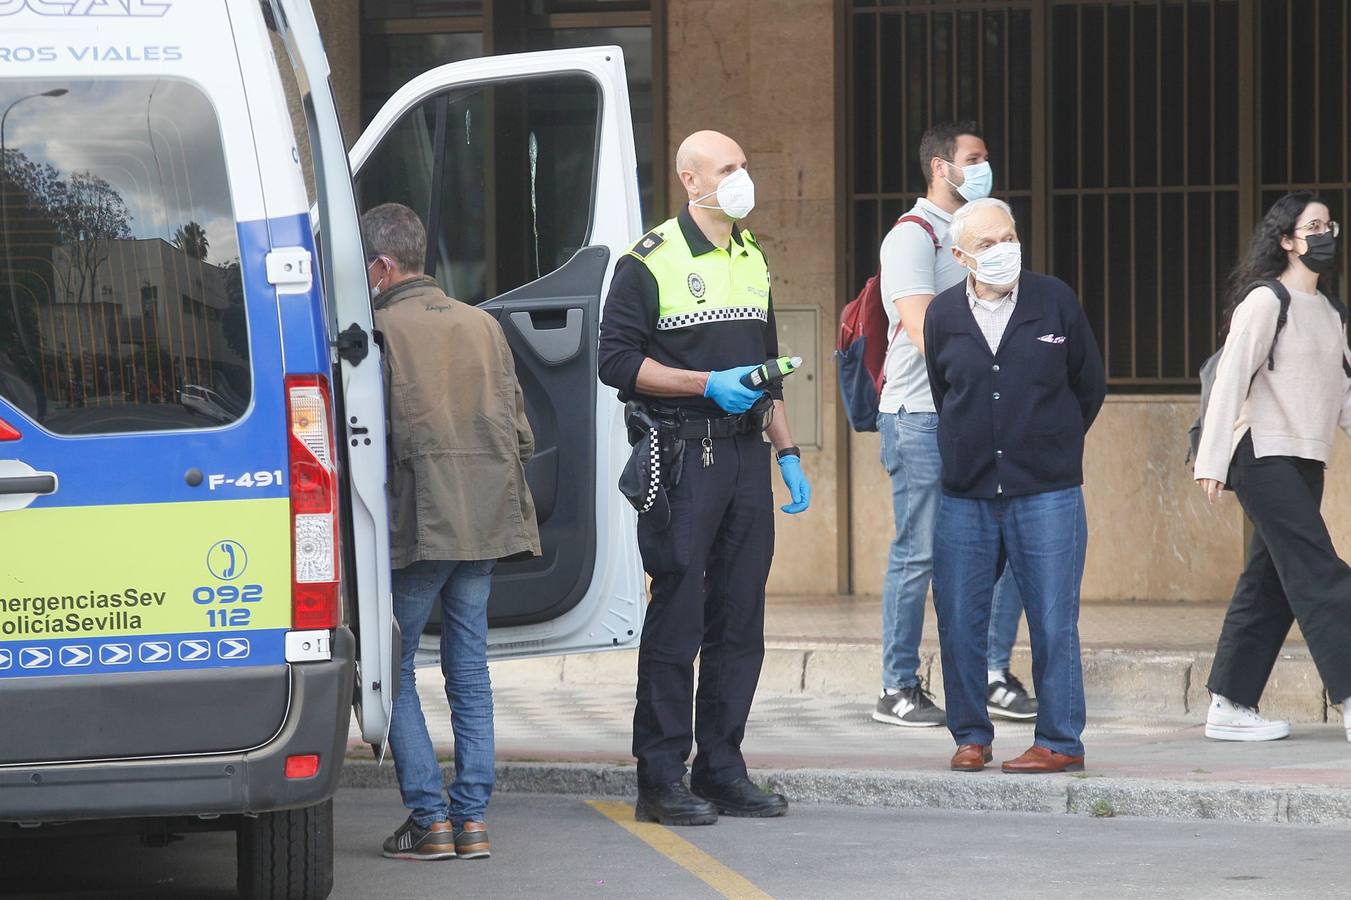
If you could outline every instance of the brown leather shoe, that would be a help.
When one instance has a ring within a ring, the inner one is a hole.
[[[1002,769],[1005,773],[1020,774],[1040,774],[1084,771],[1084,757],[1061,754],[1044,747],[1034,745],[1016,759],[1005,761],[1002,765]]]
[[[990,745],[965,744],[959,746],[951,761],[950,766],[953,771],[981,771],[992,759],[992,749]]]

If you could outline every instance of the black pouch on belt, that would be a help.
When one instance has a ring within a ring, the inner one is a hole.
[[[668,490],[678,484],[683,466],[684,441],[676,439],[670,422],[665,422],[645,404],[630,401],[625,408],[628,438],[633,450],[621,474],[618,485],[621,493],[650,524],[660,529],[669,524],[670,514]]]

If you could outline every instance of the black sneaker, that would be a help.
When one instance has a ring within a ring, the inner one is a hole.
[[[440,860],[456,858],[455,838],[451,824],[445,821],[433,822],[429,828],[421,828],[411,816],[383,843],[383,856],[394,859],[421,860]]]
[[[1007,670],[1004,671],[1002,680],[990,683],[987,690],[987,710],[991,716],[1017,720],[1035,719],[1038,714],[1038,701],[1030,696],[1020,681]]]
[[[901,689],[896,693],[890,695],[884,691],[879,698],[871,717],[878,722],[909,727],[933,727],[947,724],[945,711],[934,703],[930,695],[921,684]]]

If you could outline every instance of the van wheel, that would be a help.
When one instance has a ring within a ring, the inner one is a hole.
[[[311,807],[263,814],[256,817],[243,817],[237,827],[237,885],[240,896],[246,900],[263,900],[270,897],[279,900],[325,900],[332,890],[334,857],[332,799]]]

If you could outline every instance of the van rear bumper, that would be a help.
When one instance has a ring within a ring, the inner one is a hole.
[[[258,813],[314,805],[335,794],[346,747],[354,681],[355,639],[345,626],[335,633],[332,661],[292,664],[292,693],[289,713],[280,734],[261,748],[247,752],[153,760],[21,766],[0,769],[0,821],[40,822],[133,817]],[[307,779],[286,779],[285,759],[292,754],[320,754],[319,773]],[[201,709],[201,716],[211,716],[211,709]]]

